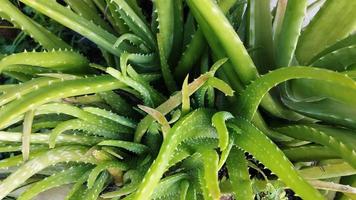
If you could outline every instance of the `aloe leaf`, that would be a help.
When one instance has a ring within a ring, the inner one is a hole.
[[[54,83],[48,86],[42,87],[39,89],[23,96],[17,100],[10,103],[5,106],[1,109],[0,118],[0,127],[2,127],[6,124],[20,115],[37,106],[45,103],[55,99],[78,95],[87,94],[104,91],[116,89],[125,87],[122,83],[118,81],[113,77],[104,75],[104,76],[85,78],[74,80],[62,81]]]
[[[141,154],[148,151],[148,150],[147,146],[143,145],[144,144],[139,144],[131,142],[115,140],[106,140],[101,142],[97,145],[102,146],[110,146],[122,148],[129,151],[134,153]]]
[[[306,179],[314,180],[315,179],[324,179],[337,177],[344,176],[354,175],[356,174],[356,170],[346,162],[340,162],[336,163],[328,162],[329,163],[324,163],[320,165],[305,168],[298,170],[299,174],[305,178]]]
[[[83,199],[88,200],[94,200],[98,199],[99,196],[109,178],[109,174],[106,172],[104,172],[100,174],[100,175],[93,185],[93,187],[89,188],[84,192]],[[90,176],[89,177],[90,179]]]
[[[78,119],[73,119],[71,120],[65,121],[57,125],[51,132],[49,138],[49,145],[50,149],[55,147],[58,136],[68,130],[80,130],[93,135],[101,136],[105,138],[118,139],[122,138],[121,139],[125,138],[124,134],[121,133],[126,133],[130,130],[128,130],[121,126],[111,127],[105,126],[108,125],[104,123],[98,124],[96,124],[88,122]]]
[[[40,193],[55,187],[68,184],[77,182],[77,181],[83,174],[84,173],[90,169],[90,167],[86,166],[75,166],[77,167],[72,167],[61,172],[52,175],[36,183],[19,196],[18,199],[21,200],[31,199],[35,197]]]
[[[32,127],[32,131],[35,132],[39,132],[40,130],[53,128],[57,126],[61,121],[63,119],[57,119],[59,120],[53,119],[46,121],[37,121],[37,120],[33,123]],[[10,130],[13,131],[13,129]],[[53,120],[55,121],[52,121]]]
[[[320,101],[324,99],[329,99],[329,101],[334,101],[334,104],[340,103],[348,105],[352,105],[354,102],[350,96],[354,96],[354,91],[350,90],[349,86],[345,85],[334,84],[333,81],[329,82],[330,81],[325,81],[314,79],[302,79],[296,80],[291,81],[289,85],[285,88],[287,92],[287,96],[282,96],[282,98],[288,97],[288,100],[296,102],[308,102],[308,103]],[[347,78],[352,79],[352,70],[351,73],[347,72],[340,73],[338,74],[343,75]],[[333,86],[332,90],[329,89]],[[313,87],[309,86],[313,85]],[[304,87],[304,89],[301,88]]]
[[[139,36],[143,39],[148,43],[150,44],[151,49],[155,49],[155,43],[154,45],[155,40],[153,35],[149,28],[148,27],[146,22],[142,21],[142,17],[141,19],[137,14],[130,6],[126,1],[122,0],[112,0],[115,2],[117,9],[116,11],[121,15],[121,17],[135,34]]]
[[[0,145],[0,153],[9,152],[17,152],[21,151],[22,147],[22,145],[20,144],[3,144],[5,145]],[[46,149],[47,147],[43,145],[33,144],[34,145],[30,145],[30,149],[37,150],[42,149]]]
[[[252,189],[252,183],[250,179],[250,176],[248,172],[248,163],[245,157],[245,153],[237,147],[232,147],[232,148],[226,162],[226,164],[229,174],[229,180],[231,184],[234,195],[236,199],[254,199],[254,197]]]
[[[31,135],[32,127],[34,116],[34,112],[35,111],[31,110],[27,112],[24,117],[23,127],[22,142],[22,152],[24,161],[27,161],[29,157],[30,151],[30,140]]]
[[[228,147],[229,143],[229,133],[226,126],[225,121],[226,121],[233,118],[233,116],[228,112],[219,112],[215,114],[214,114],[212,118],[212,122],[213,126],[217,129],[217,131],[219,138],[219,147],[221,151],[223,151]]]
[[[345,48],[346,47],[351,46],[356,44],[356,34],[352,34],[343,39],[338,41],[329,47],[325,49],[312,59],[309,63],[310,63],[314,62],[327,54],[328,54],[339,49]]]
[[[219,42],[228,56],[241,81],[246,84],[257,77],[257,71],[252,61],[237,34],[232,27],[222,12],[219,8],[213,1],[209,0],[200,0],[196,1],[188,0],[187,2],[192,11],[194,15],[198,15],[202,17],[209,26]],[[201,19],[199,18],[196,20],[201,24]],[[215,15],[211,15],[212,12]]]
[[[204,36],[201,30],[199,28],[192,36],[192,38],[190,42],[185,49],[175,69],[174,74],[175,72],[175,77],[179,79],[182,78],[188,73],[199,58],[200,57],[195,54],[198,52],[202,49],[204,49],[206,45],[205,43]]]
[[[302,140],[307,140],[315,142],[324,145],[328,147],[334,151],[352,166],[356,169],[356,150],[354,146],[354,142],[356,142],[356,137],[354,137],[352,132],[346,130],[333,128],[314,125],[293,125],[276,129],[280,132],[295,138]]]
[[[71,135],[67,134],[60,134],[56,139],[56,144],[73,144],[88,145],[88,146],[97,144],[104,140],[104,138],[92,136]],[[22,133],[16,132],[10,132],[0,131],[0,141],[13,142],[21,142],[22,140]],[[32,144],[48,144],[50,135],[49,134],[39,133],[31,133],[30,142]]]
[[[220,72],[220,77],[222,73],[225,77],[225,81],[229,80],[228,81],[233,88],[237,91],[241,91],[243,89],[243,85],[240,80],[236,78],[236,73],[231,63],[230,62],[226,62],[222,68],[223,72]],[[207,40],[213,51],[213,56],[214,60],[218,60],[220,58],[226,58],[227,56],[223,49],[221,45],[215,38],[211,37],[206,37],[205,39]],[[200,19],[199,21],[200,21],[199,27],[201,28],[202,32],[209,32],[209,34],[213,34],[207,23],[206,23],[204,19]],[[200,16],[195,16],[196,19]]]
[[[189,188],[189,186],[190,186],[188,181],[182,181],[180,184],[180,200],[184,200],[186,199]]]
[[[73,185],[71,189],[65,197],[65,200],[67,200],[74,199],[82,193],[84,186],[83,184],[87,181],[88,176],[90,172],[90,170],[89,170],[84,173],[82,173],[81,177],[77,178],[76,182]]]
[[[171,0],[155,0],[154,3],[155,12],[157,13],[158,29],[158,34],[157,38],[159,47],[161,44],[160,51],[159,49],[161,55],[160,56],[164,57],[166,61],[164,62],[168,62],[168,59],[172,49],[174,35],[175,21],[174,16],[175,18],[174,8],[175,7],[177,2],[173,3],[175,2]]]
[[[105,113],[105,114],[109,114],[104,111],[104,110],[97,108],[99,109],[90,109],[90,107],[85,107],[82,109],[67,103],[48,103],[38,107],[36,110],[36,115],[49,114],[53,113],[60,114],[60,113],[78,118],[89,123],[93,123],[99,126],[104,126],[108,129],[115,130],[119,127],[126,131],[130,130],[126,128],[130,127],[125,125],[120,123],[115,123],[115,121],[103,116],[98,114],[98,110]]]
[[[171,128],[168,121],[167,120],[163,114],[156,110],[152,108],[140,105],[138,105],[139,108],[147,113],[155,119],[161,126],[162,133],[164,138],[166,137],[168,133]]]
[[[206,85],[208,85],[212,87],[212,88],[216,88],[217,89],[223,93],[227,96],[233,96],[234,92],[234,91],[227,83],[220,79],[213,77],[212,77],[207,81]]]
[[[152,106],[152,107],[157,104],[161,101],[161,96],[149,85],[141,82],[127,76],[126,76],[119,71],[113,68],[109,67],[110,68],[107,68],[106,72],[121,82],[131,87],[137,91],[139,92],[145,103],[145,105]],[[155,91],[154,93],[152,92]]]
[[[103,92],[99,92],[98,94],[111,108],[111,109],[119,114],[131,117],[136,116],[134,115],[138,113],[135,113],[132,109],[131,110],[132,106],[126,102],[123,98],[114,92],[112,91],[107,91]]]
[[[149,44],[141,38],[138,36],[134,34],[130,33],[124,33],[126,34],[122,34],[116,41],[114,45],[115,47],[119,47],[123,42],[127,41],[131,44],[140,47],[140,49],[146,53],[148,53],[150,52],[149,48]],[[121,58],[123,55],[119,58],[121,59],[123,58]],[[121,63],[120,65],[122,65]]]
[[[80,76],[73,75],[73,74],[57,73],[40,73],[42,74],[37,74],[41,77],[48,77],[60,79],[64,80],[68,79],[69,80],[80,78]]]
[[[3,72],[3,74],[9,77],[19,81],[21,82],[25,82],[30,80],[34,77],[32,75],[24,74],[26,73],[16,72],[12,72],[8,71],[10,72]]]
[[[5,19],[14,24],[14,25],[22,30],[33,38],[40,43],[40,45],[48,50],[57,49],[70,49],[71,47],[55,35],[50,32],[39,24],[34,21],[30,18],[26,16],[22,13],[13,5],[7,0],[1,0],[0,17]]]
[[[182,91],[181,89],[182,93],[182,113],[183,115],[187,114],[190,110],[190,99],[188,87],[188,80],[189,76],[186,76],[186,77],[183,82]]]
[[[90,3],[87,2],[90,7],[98,9],[104,14],[105,14],[105,11],[109,11],[106,9],[108,9],[107,2],[106,4],[105,0],[83,0],[85,1],[89,1]],[[110,14],[112,13],[108,13],[106,14]]]
[[[353,98],[346,99],[349,103],[338,101],[328,98],[323,98],[323,96],[321,100],[319,96],[318,101],[312,102],[304,101],[298,102],[289,100],[285,98],[282,98],[283,103],[288,107],[306,116],[322,120],[329,123],[334,124],[338,124],[347,127],[352,128],[356,127],[354,123],[356,121],[355,114],[356,110],[350,107],[350,102]],[[346,89],[344,92],[349,91],[346,95],[347,96],[343,95],[344,98],[352,97],[353,92],[351,89],[350,91]],[[339,109],[333,110],[329,109],[336,106]],[[336,90],[339,91],[344,91],[342,90]]]
[[[96,9],[97,8],[93,0],[83,0],[87,5],[88,7],[92,9]]]
[[[52,119],[57,120],[64,120],[71,119],[67,117],[69,116],[81,119],[89,122],[90,121],[95,121],[104,120],[108,122],[113,123],[112,121],[108,120],[105,118],[83,110],[83,109],[69,103],[77,103],[90,104],[84,102],[87,101],[101,102],[98,96],[94,95],[93,96],[89,95],[87,96],[82,96],[70,98],[66,98],[63,102],[57,102],[59,103],[53,102],[49,103],[39,106],[36,110],[36,115],[45,115],[55,114],[59,115],[60,114],[69,115],[67,116],[53,116]],[[44,116],[40,116],[42,117],[37,121],[47,121],[43,117]]]
[[[17,187],[33,175],[49,166],[59,163],[72,161],[77,162],[91,163],[95,163],[94,158],[84,154],[88,151],[88,148],[81,146],[63,146],[65,147],[60,147],[49,151],[40,156],[33,159],[26,163],[20,167],[13,173],[0,183],[0,198],[3,198]]]
[[[338,156],[336,152],[329,148],[324,146],[314,145],[308,145],[306,146],[294,147],[282,149],[283,153],[288,157],[288,159],[294,162],[309,161],[323,160],[330,159],[335,159],[341,157],[339,156]]]
[[[228,76],[229,82],[233,83],[233,89],[240,92],[243,88],[242,84],[246,85],[259,76],[256,68],[252,60],[248,55],[247,51],[233,28],[214,2],[210,0],[200,0],[198,1],[187,1],[188,4],[193,12],[196,13],[195,17],[202,28],[207,40],[214,51],[215,57],[229,57],[229,62],[223,68],[225,76]],[[271,113],[276,116],[289,119],[297,117],[295,113],[289,111],[276,101],[268,94],[262,101],[262,106]],[[214,17],[207,13],[215,13]],[[203,4],[205,6],[197,6],[199,1],[199,5]],[[220,28],[223,23],[225,28]],[[213,34],[215,38],[209,36]],[[216,15],[219,16],[217,21]],[[208,9],[211,12],[207,12]],[[238,79],[235,79],[237,75]]]
[[[182,100],[182,93],[180,92],[171,97],[166,101],[156,108],[156,110],[160,112],[164,115],[168,114],[168,113],[181,104]],[[153,121],[153,117],[147,116],[143,119],[142,119],[140,123],[139,123],[135,132],[135,141],[140,141],[142,137],[147,130],[150,125]],[[193,82],[188,85],[189,89],[189,94],[190,96],[195,92],[211,77],[211,73],[207,73],[202,75]]]
[[[128,166],[124,163],[117,161],[104,161],[106,162],[102,162],[99,164],[90,172],[87,183],[88,188],[90,189],[95,186],[95,181],[101,172],[107,169],[112,168],[117,168],[121,170],[127,170]]]
[[[220,198],[220,191],[218,177],[218,167],[219,157],[215,150],[213,149],[201,149],[197,151],[201,154],[202,162],[202,173],[203,183],[202,187],[204,187],[203,191],[205,191],[206,189],[206,193],[203,192],[204,198],[206,199],[210,199],[219,200]]]
[[[2,95],[6,94],[8,92],[12,90],[10,89],[13,89],[16,84],[2,84],[0,87],[0,91]]]
[[[163,48],[165,48],[164,39],[162,35],[161,34],[157,34],[157,40],[160,58],[161,67],[162,75],[164,79],[166,85],[169,91],[173,92],[176,91],[176,84],[174,80],[174,78],[171,72],[170,67],[168,64],[167,56],[165,55],[167,50]]]
[[[280,83],[292,79],[303,78],[310,79],[323,80],[327,80],[336,84],[339,84],[349,88],[350,89],[354,89],[356,86],[353,80],[341,74],[332,71],[315,68],[298,66],[292,67],[287,67],[276,70],[258,79],[247,87],[240,96],[238,101],[239,105],[237,108],[237,113],[239,113],[247,119],[251,120],[257,110],[258,106],[261,101],[263,97],[271,88]]]
[[[5,73],[3,74],[10,73],[20,73],[26,75],[24,76],[34,77],[38,75],[36,74],[47,73],[52,73],[57,71],[51,69],[40,67],[31,66],[25,65],[19,65],[15,64],[17,65],[11,65],[1,70]],[[21,81],[23,80],[17,79]]]
[[[210,123],[211,114],[209,111],[203,110],[196,110],[183,118],[176,123],[168,134],[162,145],[159,153],[157,157],[146,174],[135,195],[135,199],[149,199],[153,193],[156,186],[169,165],[169,161],[170,161],[176,149],[180,143],[189,138],[199,137],[199,134],[210,135],[214,135],[215,133],[214,129],[210,126],[211,122]],[[198,121],[201,123],[194,123]]]
[[[184,48],[188,48],[189,47],[189,43],[192,42],[192,39],[197,30],[195,29],[197,29],[195,21],[193,16],[190,11],[186,16],[185,22],[184,24],[183,41],[183,46]],[[201,34],[203,33],[200,30]],[[184,54],[184,51],[181,53]],[[203,34],[202,37],[203,38],[204,38]],[[185,50],[185,49],[183,49],[181,50]]]
[[[355,21],[356,16],[354,11],[356,7],[356,2],[352,0],[347,0],[340,2],[333,1],[331,0],[327,0],[323,5],[319,11],[310,23],[302,33],[299,40],[296,51],[296,55],[298,60],[301,64],[307,64],[315,56],[328,47],[332,45],[336,42],[346,37],[354,31],[355,31],[356,19]],[[337,30],[339,31],[332,31]]]
[[[162,102],[167,98],[159,92],[150,85],[150,83],[145,80],[144,75],[137,73],[129,64],[127,67],[127,72],[130,77],[135,81],[136,81],[142,85],[145,86],[157,103],[160,103]]]
[[[348,70],[348,67],[353,64],[356,63],[355,54],[356,56],[356,45],[351,45],[353,46],[348,46],[331,52],[321,57],[309,65],[313,66],[338,71],[344,71]]]
[[[183,41],[184,23],[184,13],[183,8],[184,10],[184,5],[182,0],[175,0],[173,6],[173,11],[174,15],[173,20],[174,28],[173,26],[174,34],[173,32],[172,50],[171,54],[169,58],[169,63],[174,66],[177,64],[177,61],[181,55],[181,53],[183,45]]]
[[[130,170],[124,174],[124,180],[130,181],[130,183],[124,185],[123,187],[116,191],[110,192],[105,193],[101,195],[101,197],[106,198],[110,198],[119,197],[130,194],[136,190],[144,174],[142,174],[137,170]]]
[[[98,108],[94,107],[84,107],[83,110],[87,112],[89,112],[96,115],[109,119],[116,122],[120,124],[131,128],[135,128],[136,127],[136,123],[132,120],[123,116],[118,115],[114,113],[113,112]]]
[[[157,68],[153,65],[157,65],[157,61],[156,54],[154,53],[147,54],[127,53],[123,53],[121,57],[120,58],[120,67],[123,74],[124,75],[126,76],[126,73],[129,73],[131,67],[131,71],[134,71],[131,65],[126,64],[130,61],[130,62],[135,64],[135,68],[140,69],[143,71],[149,71],[154,70]],[[142,43],[140,43],[141,45],[142,47]]]
[[[215,73],[214,66],[217,68],[221,66],[225,62],[224,60],[226,59],[222,59],[216,63],[212,68],[212,71],[205,73],[188,85],[189,94],[190,96],[211,79],[213,74]],[[155,109],[164,115],[165,115],[181,104],[182,100],[182,93],[180,92],[171,97]],[[135,140],[139,141],[142,137],[149,127],[153,120],[151,117],[144,117],[146,118],[142,119],[140,123],[139,123],[135,132]],[[225,82],[224,86],[228,86],[224,88],[224,92],[226,88],[226,94],[231,94],[233,91]],[[215,84],[212,85],[215,86]]]
[[[68,5],[72,9],[78,14],[83,17],[89,20],[92,20],[93,22],[111,33],[113,33],[114,32],[112,28],[101,18],[99,14],[95,8],[90,7],[90,5],[83,1],[69,0],[65,0],[65,1]]]
[[[199,106],[201,107],[205,107],[206,102],[208,97],[208,93],[210,86],[206,85],[205,85],[199,89],[195,94],[196,100]]]
[[[27,65],[44,67],[45,68],[57,70],[65,72],[84,72],[88,70],[88,60],[83,56],[76,52],[70,51],[58,50],[60,51],[40,52],[27,52],[14,54],[1,59],[0,64],[0,68],[1,72],[12,65]]]
[[[275,8],[275,14],[273,20],[273,28],[272,26],[273,32],[273,38],[275,41],[276,36],[281,32],[282,24],[283,26],[284,17],[288,1],[289,0],[278,0],[277,4]]]
[[[103,9],[99,9],[104,13],[107,13],[107,18],[108,20],[115,30],[117,32],[121,35],[127,33],[129,28],[128,27],[125,23],[123,19],[121,18],[120,14],[116,12],[116,4],[110,0],[106,0],[107,7]]]
[[[186,198],[188,200],[197,200],[197,194],[198,196],[197,192],[197,188],[193,185],[190,185],[188,189],[188,190]]]
[[[262,163],[269,169],[275,173],[279,178],[299,196],[304,199],[308,199],[312,200],[319,199],[324,199],[324,197],[315,189],[303,179],[300,175],[294,168],[292,164],[285,156],[281,150],[268,138],[264,134],[251,124],[245,120],[235,118],[232,123],[238,127],[231,127],[238,131],[238,133],[234,135],[235,143],[237,146],[253,155],[254,157]]]
[[[83,185],[79,185],[74,194],[70,196],[71,197],[66,199],[71,200],[82,200],[85,196],[86,191],[87,193],[87,188]]]
[[[174,197],[172,197],[175,193],[176,195],[179,191],[179,184],[182,180],[183,181],[188,178],[187,175],[188,174],[181,173],[177,173],[179,174],[172,175],[165,178],[160,181],[155,190],[155,191],[152,196],[152,199],[169,199]]]
[[[195,63],[197,62],[200,57],[200,56],[203,51],[200,50],[205,49],[206,45],[206,42],[204,38],[204,35],[201,28],[199,26],[198,28],[193,35],[189,35],[191,38],[190,42],[186,47],[180,59],[179,60],[177,67],[175,69],[175,77],[179,78],[183,78],[192,68]],[[218,3],[223,12],[226,14],[229,10],[236,2],[235,0],[222,0],[218,2]],[[227,57],[225,56],[221,56],[220,58]],[[197,55],[197,52],[201,52],[201,53]]]
[[[256,51],[251,52],[251,56],[258,69],[260,73],[266,73],[268,70],[273,69],[274,63],[274,57],[272,35],[272,19],[270,9],[270,0],[250,0],[248,8],[248,17],[249,24],[248,44],[250,48],[256,48]]]
[[[112,27],[108,25],[105,20],[101,18],[96,8],[92,9],[84,2],[73,0],[65,0],[65,1],[68,5],[75,13],[84,18],[97,25],[101,28],[105,30],[114,35],[115,35],[115,33]],[[104,50],[105,49],[100,48],[100,52],[101,51],[104,58],[108,64],[113,66],[115,62],[113,56]]]
[[[46,15],[67,27],[73,30],[86,37],[108,51],[115,55],[119,56],[122,51],[121,49],[114,48],[113,45],[116,41],[116,37],[93,23],[87,20],[83,17],[81,17],[70,10],[53,1],[41,0],[37,1],[27,0],[20,0],[24,3],[29,6]]]
[[[307,6],[307,0],[289,0],[286,7],[285,13],[283,18],[283,22],[278,33],[275,37],[275,49],[276,63],[277,67],[284,67],[290,65],[297,45],[298,40],[302,27],[302,23],[306,12]]]
[[[142,20],[146,20],[146,14],[145,16],[143,9],[144,11],[144,8],[138,0],[128,0],[127,2],[129,5]]]
[[[18,156],[14,156],[4,159],[3,158],[0,162],[0,169],[9,169],[11,167],[17,167],[24,163],[22,155],[16,155]],[[29,158],[32,159],[39,156],[44,154],[46,151],[46,149],[38,149],[40,150],[35,150],[30,153]]]

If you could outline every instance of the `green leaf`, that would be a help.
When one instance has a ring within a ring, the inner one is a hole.
[[[313,66],[332,70],[336,71],[340,71],[340,72],[349,70],[348,67],[356,63],[356,45],[351,45],[353,46],[348,46],[331,52],[321,57],[309,65]]]
[[[82,176],[83,174],[84,173],[90,169],[90,167],[86,166],[76,166],[62,171],[58,173],[52,175],[34,184],[18,197],[19,200],[22,200],[31,199],[35,197],[42,192],[59,186],[77,182]]]
[[[250,199],[250,200],[254,199],[254,195],[252,189],[252,184],[248,170],[248,163],[245,157],[245,153],[240,149],[237,148],[239,147],[232,147],[231,151],[227,159],[226,164],[229,174],[229,180],[231,184],[234,195],[236,199]]]
[[[87,145],[89,146],[94,145],[104,140],[105,138],[98,137],[92,136],[74,135],[64,134],[60,134],[56,139],[56,144],[61,144],[59,145],[68,144],[74,144]],[[22,139],[22,133],[16,132],[10,132],[0,131],[0,141],[21,143]],[[48,144],[50,135],[46,133],[31,133],[30,142],[32,144]]]
[[[100,163],[90,172],[87,183],[87,185],[89,189],[93,188],[95,185],[96,180],[99,175],[101,172],[110,168],[116,169],[115,168],[122,170],[127,170],[128,168],[127,164],[117,161],[105,161]],[[100,181],[100,178],[99,179]]]
[[[39,42],[41,46],[48,50],[57,49],[71,49],[71,47],[55,35],[39,24],[30,18],[25,15],[7,0],[1,0],[0,3],[2,5],[0,9],[0,17],[3,18],[12,23],[17,27],[24,31],[27,34],[33,38],[38,42]]]
[[[20,1],[31,7],[53,19],[67,27],[73,30],[86,37],[95,43],[111,53],[118,56],[122,53],[122,49],[119,49],[112,47],[116,40],[116,37],[110,33],[93,23],[82,17],[78,15],[54,1],[40,0],[33,1],[31,0],[22,0]]]
[[[319,160],[334,159],[339,158],[339,157],[336,152],[329,148],[324,146],[314,145],[304,145],[306,146],[293,147],[282,149],[284,153],[288,158],[290,160],[294,162],[301,161],[306,161],[304,162],[311,161]]]
[[[299,196],[304,199],[316,200],[317,199],[324,199],[324,197],[315,189],[302,178],[294,168],[292,164],[285,156],[281,150],[268,138],[259,130],[251,124],[245,120],[236,118],[232,120],[232,128],[239,132],[234,134],[235,144],[242,149],[250,153],[258,160],[274,173],[289,187]]]
[[[94,200],[98,199],[99,196],[103,189],[104,189],[105,185],[109,178],[109,174],[106,172],[104,172],[100,174],[100,175],[93,185],[94,186],[89,188],[84,192],[83,199],[88,200]]]
[[[0,71],[5,71],[13,65],[25,65],[38,66],[50,69],[71,73],[79,72],[87,72],[89,67],[88,66],[89,62],[85,57],[73,51],[63,50],[58,51],[42,52],[26,52],[14,54],[1,59],[0,64]]]
[[[214,135],[215,133],[214,129],[210,126],[211,122],[210,120],[212,113],[209,111],[200,109],[193,112],[187,115],[178,121],[172,128],[163,142],[159,153],[156,159],[152,164],[150,168],[146,174],[135,195],[134,199],[140,200],[149,199],[153,193],[154,189],[157,185],[163,174],[166,171],[170,161],[178,145],[189,138],[202,137],[201,135]]]
[[[0,198],[3,198],[33,175],[44,169],[49,166],[57,164],[57,163],[74,161],[72,162],[96,163],[93,157],[85,155],[88,150],[88,148],[81,146],[63,146],[65,147],[60,147],[49,151],[39,156],[32,159],[28,162],[21,166],[14,172],[4,180],[0,184]]]
[[[134,33],[140,37],[144,40],[149,44],[150,44],[151,49],[155,49],[156,47],[154,43],[155,41],[154,37],[152,33],[148,27],[146,22],[144,22],[130,6],[126,1],[122,0],[113,0],[114,3],[115,1],[116,7],[116,12],[118,12],[119,13],[121,17],[129,27],[133,33]]]
[[[292,67],[287,67],[283,68],[273,71],[258,79],[247,87],[240,96],[238,100],[237,113],[241,114],[245,119],[251,120],[257,110],[258,106],[265,94],[272,88],[276,85],[285,81],[292,79],[304,78],[305,79],[314,79],[323,81],[326,80],[335,84],[339,84],[344,86],[351,90],[356,88],[356,86],[353,80],[339,73],[327,70],[317,68],[297,66]],[[336,89],[334,88],[328,88],[331,89]]]
[[[258,69],[260,73],[265,73],[269,71],[267,70],[273,69],[274,65],[274,59],[272,31],[272,18],[270,10],[270,0],[250,0],[248,8],[248,17],[249,22],[248,26],[249,30],[248,39],[248,47],[257,49],[255,51],[251,52],[251,56]]]
[[[356,8],[356,1],[352,0],[336,1],[331,0],[327,0],[313,19],[310,23],[302,33],[299,40],[296,51],[296,55],[298,60],[301,64],[307,64],[317,55],[322,51],[335,43],[339,40],[343,39],[354,31],[355,31],[356,21],[356,15],[354,11]]]
[[[202,179],[203,177],[202,183],[203,191],[204,199],[210,199],[219,200],[221,195],[220,192],[218,177],[218,171],[219,171],[218,167],[219,157],[217,153],[214,149],[210,149],[202,148],[197,151],[201,154],[202,164]]]
[[[125,85],[114,78],[110,76],[104,75],[101,76],[71,80],[62,81],[53,83],[49,81],[49,85],[42,87],[39,89],[27,94],[16,100],[8,104],[1,109],[0,118],[0,127],[2,127],[17,117],[21,115],[29,110],[34,108],[39,105],[46,103],[54,99],[63,98],[71,96],[81,95],[110,90],[121,88],[125,87]]]
[[[306,12],[307,6],[307,0],[289,0],[287,4],[282,24],[275,36],[275,51],[276,63],[277,67],[284,67],[290,65],[294,55],[298,40],[302,27],[303,20]]]
[[[293,125],[275,129],[287,135],[301,140],[305,140],[314,142],[326,146],[331,149],[346,161],[352,166],[356,169],[356,150],[355,146],[356,138],[352,132],[347,130],[328,127],[317,125]]]
[[[146,145],[131,142],[115,140],[106,140],[101,142],[97,145],[102,146],[110,146],[122,148],[129,151],[134,153],[141,154],[148,151],[148,149]]]

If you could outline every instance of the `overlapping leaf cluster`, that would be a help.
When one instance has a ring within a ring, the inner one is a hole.
[[[1,177],[0,198],[32,199],[42,192],[58,186],[72,184],[66,199],[193,199],[219,199],[225,196],[235,199],[287,199],[286,189],[291,189],[295,195],[307,200],[326,199],[356,199],[356,75],[355,71],[356,61],[356,0],[317,0],[311,4],[306,0],[280,0],[271,12],[269,0],[162,0],[147,1],[127,0],[22,0],[18,1],[0,0],[0,16],[29,37],[22,40],[35,41],[39,46],[9,55],[0,55],[0,71],[5,81],[0,87],[0,150],[4,159],[0,160]],[[94,57],[83,45],[72,45],[78,34],[96,48]],[[53,31],[44,22],[49,22],[67,31],[66,38]],[[310,23],[303,28],[305,17],[316,7],[321,7]],[[43,20],[32,18],[23,9],[29,9]]]

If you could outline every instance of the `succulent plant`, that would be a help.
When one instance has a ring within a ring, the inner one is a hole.
[[[279,0],[272,10],[270,0],[158,0],[151,1],[125,0],[0,0],[0,17],[11,25],[20,32],[10,50],[0,52],[0,72],[2,76],[0,88],[0,166],[1,172],[0,199],[32,199],[42,192],[55,187],[71,184],[71,189],[64,199],[123,199],[127,200],[170,199],[192,200],[199,199],[291,199],[299,197],[306,200],[329,199],[354,199],[356,195],[356,72],[356,0],[318,0],[311,2],[304,0]],[[306,26],[305,19],[315,7],[321,8]],[[0,42],[8,45],[8,37]]]

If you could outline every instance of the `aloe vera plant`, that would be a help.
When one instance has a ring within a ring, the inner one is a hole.
[[[193,200],[197,199],[218,200],[224,198],[243,200],[262,199],[294,199],[298,197],[306,200],[339,199],[354,199],[356,195],[355,177],[356,173],[356,81],[356,39],[356,0],[317,0],[313,2],[305,0],[279,0],[275,5],[269,0],[160,0],[148,1],[126,0],[0,0],[0,16],[6,26],[0,25],[0,45],[11,42],[13,46],[26,42],[26,51],[16,50],[9,56],[0,48],[0,72],[1,76],[0,95],[0,199],[33,199],[41,193],[55,187],[71,184],[70,192],[63,194],[63,199],[120,199],[147,200],[152,199]],[[2,38],[2,30],[18,29],[16,40]],[[316,6],[321,7],[307,24],[306,18]],[[62,31],[54,31],[50,24]]]

